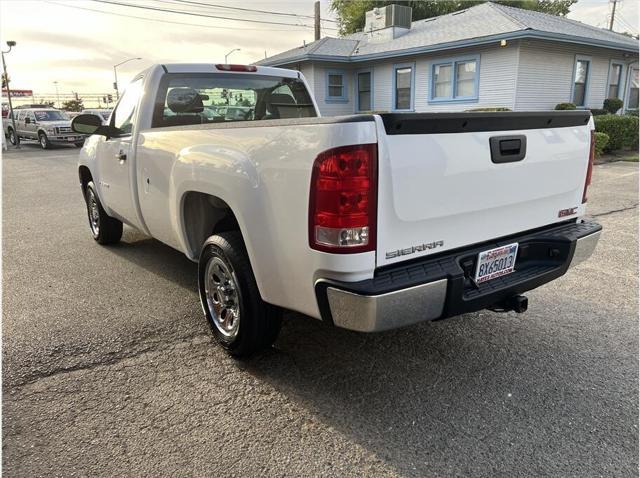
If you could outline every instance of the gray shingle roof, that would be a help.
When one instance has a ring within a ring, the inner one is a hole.
[[[257,64],[274,65],[281,65],[295,61],[310,60],[356,61],[391,56],[458,47],[500,38],[535,37],[552,39],[558,41],[570,41],[634,51],[638,51],[638,41],[627,36],[588,25],[562,17],[487,2],[464,10],[441,16],[412,22],[412,27],[407,33],[397,38],[382,42],[370,42],[365,33],[360,32],[341,38],[326,37],[302,47],[296,48],[262,60]]]

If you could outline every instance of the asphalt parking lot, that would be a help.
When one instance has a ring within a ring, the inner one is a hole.
[[[197,300],[196,266],[179,253],[127,227],[122,244],[102,248],[91,239],[76,175],[76,148],[41,150],[29,144],[3,155],[3,471],[6,476],[168,476],[638,476],[638,164],[619,162],[596,166],[589,200],[590,211],[605,228],[595,256],[556,282],[529,293],[529,312],[520,315],[483,312],[380,334],[366,335],[330,328],[295,314],[289,314],[275,348],[248,362],[236,362],[214,345]]]

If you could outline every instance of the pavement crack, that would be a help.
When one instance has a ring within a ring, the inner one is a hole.
[[[78,359],[80,362],[70,365],[63,365],[52,368],[48,370],[34,370],[20,381],[13,383],[10,387],[13,391],[17,389],[51,377],[81,371],[89,371],[99,367],[115,365],[125,360],[136,358],[145,354],[161,350],[175,348],[178,344],[193,342],[195,339],[208,337],[208,334],[198,333],[177,337],[170,342],[166,342],[166,337],[159,338],[138,343],[138,347],[134,350],[128,349],[108,352],[102,356],[94,359],[82,360],[84,354],[77,354],[67,357]]]
[[[599,217],[608,215],[616,213],[623,212],[630,210],[632,210],[638,208],[639,203],[634,204],[634,205],[614,210],[612,210],[596,214],[591,214],[592,217]]]

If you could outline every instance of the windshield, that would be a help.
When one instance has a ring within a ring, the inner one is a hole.
[[[68,115],[62,111],[58,111],[52,110],[50,111],[35,111],[34,113],[37,121],[61,121],[70,119]]]

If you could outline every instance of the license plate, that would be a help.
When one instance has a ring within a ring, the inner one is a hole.
[[[508,245],[484,251],[478,254],[477,263],[474,282],[477,284],[502,276],[513,273],[518,249],[518,243],[513,243]]]

